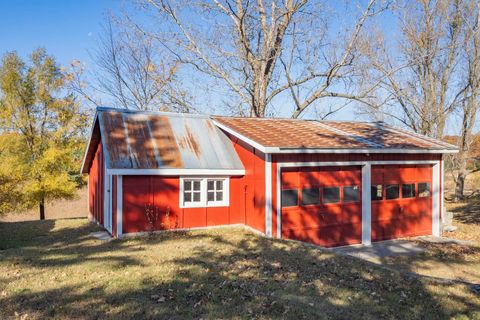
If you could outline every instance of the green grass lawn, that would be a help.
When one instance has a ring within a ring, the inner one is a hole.
[[[182,233],[166,233],[149,237],[101,242],[88,234],[99,229],[83,219],[15,223],[0,223],[0,319],[20,317],[41,319],[52,318],[103,319],[107,318],[232,319],[254,318],[323,319],[330,318],[353,319],[421,319],[480,318],[480,297],[473,294],[466,286],[425,282],[367,264],[352,258],[336,256],[329,252],[297,243],[264,238],[239,228],[230,228]]]

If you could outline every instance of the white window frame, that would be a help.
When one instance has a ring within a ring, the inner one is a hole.
[[[210,176],[206,177],[192,176],[185,176],[180,178],[180,183],[179,208],[189,208],[212,207],[220,207],[229,206],[229,177],[221,176]],[[184,180],[200,180],[200,202],[184,202]],[[223,180],[223,200],[219,201],[208,201],[207,194],[207,180]]]

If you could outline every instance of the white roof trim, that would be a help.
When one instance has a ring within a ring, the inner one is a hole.
[[[150,175],[173,176],[240,176],[245,175],[245,170],[241,169],[107,169],[107,174],[114,175]]]
[[[291,149],[268,147],[266,149],[266,153],[318,153],[343,154],[347,153],[374,154],[402,153],[411,154],[439,154],[454,153],[458,153],[458,150],[444,149],[392,149],[394,148],[388,149],[369,148],[365,149],[320,149],[314,148],[310,149],[306,148],[293,148]]]
[[[88,151],[90,147],[91,141],[93,134],[95,126],[98,116],[98,112],[95,112],[95,114],[93,124],[91,128],[88,140],[84,154],[83,160],[82,161],[82,165],[80,171],[80,173],[83,173],[86,159],[88,152]],[[100,128],[99,126],[99,130],[100,132]]]
[[[260,151],[264,152],[265,153],[269,153],[267,150],[268,148],[253,140],[247,137],[224,125],[214,120],[213,121],[213,122],[216,126],[225,131],[233,135],[243,141],[254,147]]]

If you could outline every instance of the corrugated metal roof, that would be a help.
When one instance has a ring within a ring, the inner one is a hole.
[[[119,109],[97,108],[97,119],[106,156],[107,168],[112,169],[203,169],[244,170],[243,166],[235,151],[231,142],[225,134],[213,124],[212,120],[207,116],[170,113],[138,112]],[[88,171],[88,166],[84,165],[83,172]],[[91,159],[88,155],[91,151],[87,150],[86,158]]]
[[[248,118],[222,117],[214,117],[218,123],[225,126],[265,147],[275,147],[284,149],[378,149],[457,150],[456,146],[405,130],[398,129],[387,125],[381,122],[322,121],[310,120],[284,119]]]

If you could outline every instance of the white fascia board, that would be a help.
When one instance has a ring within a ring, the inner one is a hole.
[[[81,175],[83,172],[84,168],[87,154],[90,147],[91,141],[93,135],[95,124],[97,120],[98,116],[98,112],[96,111],[94,118],[93,124],[91,128],[87,145],[85,150],[81,168],[80,171]]]
[[[292,154],[300,153],[315,154],[315,153],[322,154],[326,153],[331,154],[348,154],[352,153],[369,154],[388,154],[392,153],[413,154],[439,154],[454,153],[458,153],[458,150],[442,149],[374,149],[376,148],[370,149],[285,149],[279,148],[267,147],[265,152],[268,153]]]
[[[268,152],[266,147],[251,139],[222,124],[214,120],[213,121],[213,122],[216,126],[225,131],[229,133],[243,141],[257,149],[265,153],[270,153],[272,152]]]
[[[240,176],[245,175],[245,169],[107,169],[108,174],[115,175],[150,175],[173,176],[234,176]]]

